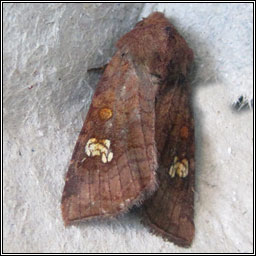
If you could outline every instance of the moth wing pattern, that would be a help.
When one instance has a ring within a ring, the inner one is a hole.
[[[156,184],[155,177],[155,170],[157,166],[156,146],[154,138],[155,130],[155,98],[158,87],[148,78],[142,78],[138,73],[129,54],[120,49],[116,53],[108,65],[97,87],[85,121],[76,144],[65,180],[65,184],[62,199],[62,215],[66,225],[88,218],[114,216],[126,210],[131,206],[141,201],[145,194],[154,190]]]
[[[193,114],[190,105],[190,95],[189,88],[186,82],[172,87],[169,91],[160,96],[159,104],[156,107],[156,138],[159,155],[159,167],[157,171],[157,175],[159,187],[153,195],[143,204],[144,222],[148,224],[153,232],[180,246],[189,247],[193,239],[195,230],[193,218],[194,214],[194,173],[195,169],[194,154],[194,123]]]
[[[109,63],[97,87],[85,121],[76,144],[67,174],[62,199],[62,215],[66,225],[85,219],[97,217],[111,217],[125,211],[135,204],[141,202],[156,190],[152,197],[146,200],[143,206],[145,219],[155,232],[181,246],[189,246],[194,236],[193,209],[194,169],[194,129],[193,118],[189,103],[189,89],[186,79],[188,69],[193,59],[193,52],[171,23],[166,19],[162,13],[156,12],[136,24],[135,28],[123,36],[117,43],[118,50]]]

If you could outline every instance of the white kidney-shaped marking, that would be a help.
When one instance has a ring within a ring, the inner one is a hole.
[[[91,157],[96,156],[101,156],[101,159],[103,163],[106,163],[111,162],[112,158],[113,160],[113,153],[110,149],[111,141],[107,139],[97,140],[96,138],[92,138],[90,139],[89,139],[85,147],[85,151],[87,155],[87,156]]]
[[[184,178],[185,177],[188,175],[188,160],[185,158],[180,161],[178,161],[178,157],[176,156],[175,155],[173,163],[170,167],[169,172],[169,176],[170,174],[171,178],[174,178],[176,174],[180,177]]]

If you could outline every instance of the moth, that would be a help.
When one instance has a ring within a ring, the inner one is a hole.
[[[79,221],[95,218],[113,217],[127,211],[135,205],[142,205],[144,223],[150,226],[152,231],[181,246],[190,246],[194,236],[193,208],[194,202],[194,126],[193,115],[190,105],[190,88],[187,79],[189,68],[193,60],[193,52],[182,37],[164,15],[158,11],[137,23],[133,30],[124,35],[117,43],[117,51],[107,66],[98,84],[89,109],[87,116],[76,143],[65,181],[61,204],[63,220],[66,226]]]

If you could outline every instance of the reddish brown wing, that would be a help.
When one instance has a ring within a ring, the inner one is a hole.
[[[78,220],[101,216],[114,216],[141,200],[146,192],[152,192],[155,188],[155,172],[157,165],[155,138],[155,99],[160,89],[169,81],[175,81],[181,74],[186,76],[187,68],[193,57],[193,53],[184,40],[164,16],[160,13],[153,13],[147,18],[137,24],[135,28],[120,39],[117,44],[118,50],[106,69],[104,74],[97,88],[85,122],[77,142],[66,178],[62,201],[62,213],[65,224]]]
[[[149,224],[154,232],[181,246],[190,246],[194,236],[194,224],[193,220],[194,210],[193,206],[194,204],[194,123],[191,108],[189,102],[189,89],[187,83],[179,83],[160,95],[156,109],[156,140],[159,153],[159,168],[157,171],[157,175],[159,186],[153,196],[144,203],[145,222]],[[186,177],[179,177],[179,173]],[[185,171],[188,171],[187,177]]]
[[[155,130],[155,98],[158,86],[145,77],[141,78],[130,59],[128,54],[124,55],[119,50],[107,67],[97,88],[86,119],[76,144],[67,175],[62,200],[62,212],[65,225],[77,220],[100,216],[113,216],[125,210],[141,199],[144,193],[153,190],[155,186],[155,171],[157,163],[155,142],[154,138]]]

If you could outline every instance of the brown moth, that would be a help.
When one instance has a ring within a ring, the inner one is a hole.
[[[107,66],[97,87],[89,110],[75,147],[65,181],[65,185],[62,198],[62,214],[65,226],[79,221],[99,217],[109,217],[116,216],[146,199],[143,208],[145,223],[149,224],[152,230],[180,246],[190,246],[194,235],[193,212],[194,171],[194,133],[193,118],[189,102],[189,88],[187,80],[187,73],[193,58],[193,53],[184,40],[169,22],[162,13],[156,12],[137,24],[133,30],[123,36],[117,43],[117,51]]]

